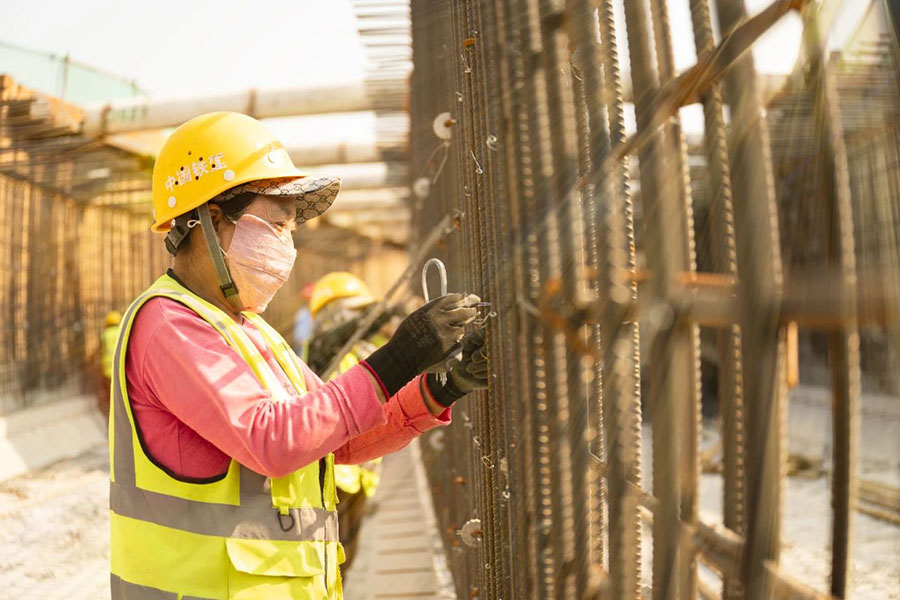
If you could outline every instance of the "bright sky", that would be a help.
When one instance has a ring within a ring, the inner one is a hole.
[[[27,0],[0,0],[0,40],[37,50],[61,54],[70,53],[73,59],[134,80],[152,95],[194,95],[255,87],[292,87],[308,81],[360,79],[363,71],[364,51],[356,31],[356,23],[347,0],[155,0],[149,3],[126,0]]]
[[[71,54],[72,58],[134,80],[153,95],[193,95],[253,87],[285,87],[316,80],[356,79],[362,75],[364,56],[348,0],[268,0],[264,2],[245,0],[157,0],[153,3],[109,0],[81,0],[74,2],[59,0],[0,0],[0,40],[43,51]],[[790,15],[777,24],[753,50],[758,67],[761,72],[786,73],[792,69],[799,42],[800,25],[798,17]],[[676,64],[681,69],[696,61],[687,0],[669,0],[670,19],[673,26]],[[843,0],[848,13],[859,12],[869,3],[865,0]],[[772,0],[746,0],[751,13],[761,10]],[[625,45],[625,35],[619,35],[620,43]]]

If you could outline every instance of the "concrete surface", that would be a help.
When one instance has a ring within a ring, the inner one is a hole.
[[[96,399],[92,396],[79,396],[32,407],[6,416],[0,416],[0,482],[63,459],[77,456],[93,446],[104,443],[107,438],[106,425],[96,407]]]
[[[382,482],[372,502],[371,510],[363,524],[357,558],[350,570],[345,573],[345,597],[349,600],[434,599],[455,600],[456,596],[450,584],[449,574],[444,571],[440,543],[424,478],[420,466],[417,446],[413,445],[402,451],[385,458],[383,465]]]

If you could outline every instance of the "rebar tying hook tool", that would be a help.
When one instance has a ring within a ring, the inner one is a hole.
[[[427,277],[429,269],[432,265],[436,265],[440,276],[440,292],[441,296],[446,295],[448,290],[447,275],[446,268],[443,262],[439,259],[433,257],[424,264],[422,271],[422,289],[425,302],[427,303],[431,300],[429,292]]]

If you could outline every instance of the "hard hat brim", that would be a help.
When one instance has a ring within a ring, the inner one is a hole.
[[[215,202],[224,202],[238,195],[249,192],[263,195],[295,198],[298,224],[315,218],[321,215],[330,208],[340,190],[341,180],[337,177],[286,177],[252,181],[236,186],[224,192],[214,199]]]

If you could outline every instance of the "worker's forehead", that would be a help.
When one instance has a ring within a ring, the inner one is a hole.
[[[246,212],[257,215],[264,216],[271,220],[285,219],[296,215],[295,198],[284,196],[270,196],[257,194],[253,201],[248,206]]]

